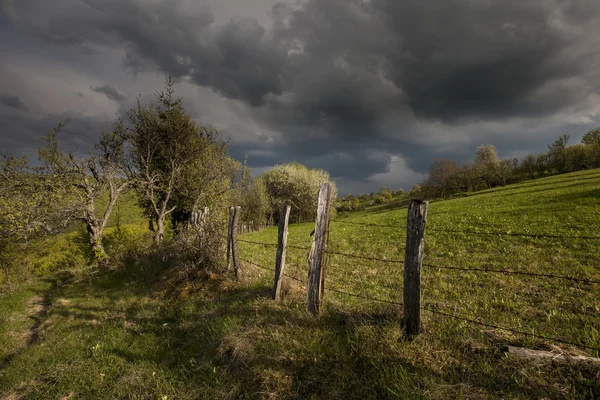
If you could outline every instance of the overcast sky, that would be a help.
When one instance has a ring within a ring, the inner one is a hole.
[[[0,0],[0,151],[35,156],[33,141],[68,116],[71,120],[63,138],[70,147],[87,151],[99,132],[132,106],[138,93],[150,100],[169,72],[177,80],[176,93],[184,98],[187,111],[202,124],[212,124],[226,133],[232,155],[240,160],[248,154],[248,163],[257,173],[275,164],[293,160],[329,171],[344,194],[375,191],[382,185],[406,189],[425,178],[428,166],[435,159],[454,158],[462,162],[470,161],[478,144],[494,143],[503,157],[520,157],[530,152],[546,151],[546,145],[563,133],[571,134],[573,144],[589,129],[600,125],[600,0],[317,0],[299,1],[253,0]]]

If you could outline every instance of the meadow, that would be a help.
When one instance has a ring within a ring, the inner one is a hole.
[[[42,278],[0,298],[0,398],[136,398],[143,399],[222,398],[288,398],[543,399],[600,398],[600,363],[519,360],[506,354],[506,345],[600,357],[600,207],[600,170],[590,170],[540,179],[429,204],[422,275],[423,333],[411,339],[402,333],[402,288],[406,208],[374,207],[331,220],[325,279],[324,310],[316,319],[306,312],[307,255],[314,223],[296,224],[289,227],[284,301],[270,300],[278,229],[274,227],[240,236],[239,244],[245,275],[244,282],[235,282],[231,276],[207,271],[190,271],[179,266],[177,250],[167,245],[125,258],[116,270],[96,274],[73,267]],[[539,337],[557,338],[572,345]],[[508,272],[520,272],[540,275],[521,275]]]

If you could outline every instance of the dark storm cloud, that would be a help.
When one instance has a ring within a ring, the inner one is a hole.
[[[45,114],[35,118],[28,115],[13,113],[0,112],[0,119],[2,123],[2,152],[17,155],[25,155],[33,164],[37,158],[37,146],[41,143],[39,138],[55,127],[61,122],[68,122],[57,137],[66,151],[78,154],[83,154],[91,150],[96,142],[102,129],[109,129],[113,121],[108,117],[88,117],[72,112],[61,114]]]
[[[33,25],[37,34],[56,43],[122,46],[127,50],[126,63],[136,70],[158,68],[178,76],[190,76],[198,84],[209,87],[229,98],[242,100],[253,106],[267,104],[273,111],[283,107],[294,110],[283,114],[296,119],[290,122],[305,125],[319,124],[323,116],[340,119],[340,130],[359,124],[375,126],[381,115],[408,106],[417,117],[449,119],[468,117],[490,118],[516,115],[550,113],[566,105],[553,99],[534,97],[535,91],[554,81],[575,76],[589,78],[597,76],[593,64],[580,62],[578,46],[597,30],[592,22],[600,10],[600,3],[591,1],[569,2],[531,0],[518,2],[447,0],[435,2],[382,0],[363,1],[309,0],[299,10],[279,5],[273,9],[274,27],[269,31],[252,19],[240,19],[216,26],[209,8],[200,6],[187,6],[181,1],[154,2],[85,0],[76,3],[61,1],[46,5],[31,18],[34,22],[42,12],[49,12],[48,26]],[[18,15],[26,15],[38,1],[15,2]],[[287,93],[294,98],[282,104],[276,97]],[[398,93],[389,94],[391,83]],[[596,62],[598,54],[586,54]],[[583,98],[589,93],[583,90],[579,96]]]
[[[104,85],[95,87],[90,86],[90,90],[91,90],[97,93],[101,93],[105,95],[110,99],[119,103],[124,100],[124,97],[119,93],[117,89],[107,84]]]
[[[0,94],[0,104],[2,104],[8,107],[10,107],[14,109],[24,111],[28,111],[29,109],[26,104],[23,103],[18,96],[14,96],[2,94],[1,96]]]
[[[462,0],[309,0],[294,6],[281,3],[271,9],[272,27],[261,26],[255,19],[237,18],[218,24],[208,7],[183,0],[151,1],[123,0],[40,1],[22,0],[14,3],[15,24],[23,31],[54,44],[76,45],[88,52],[103,47],[122,50],[124,67],[135,73],[163,71],[247,105],[247,114],[264,129],[281,134],[273,141],[260,140],[262,134],[243,132],[238,128],[228,132],[232,138],[230,146],[234,155],[251,154],[250,162],[262,167],[292,159],[329,169],[334,176],[362,179],[388,171],[393,154],[400,154],[416,171],[425,171],[432,159],[450,155],[465,160],[477,145],[492,140],[509,154],[518,126],[513,121],[521,119],[542,120],[573,110],[591,109],[599,90],[600,2],[593,0],[567,1],[560,0],[486,1]],[[463,138],[442,155],[436,152],[437,137],[452,142],[462,128],[476,136],[477,124],[491,123],[503,123],[505,135],[494,126],[494,134],[482,132],[485,136]],[[113,86],[95,87],[114,101],[124,100]],[[558,131],[557,122],[548,132]],[[589,110],[588,119],[598,115]]]
[[[157,68],[177,76],[189,75],[200,85],[210,87],[227,97],[242,100],[254,105],[259,105],[267,93],[281,93],[281,66],[285,61],[285,50],[277,46],[275,41],[267,37],[266,30],[253,19],[239,19],[220,26],[214,26],[211,10],[203,6],[185,7],[182,1],[170,0],[162,2],[142,2],[131,0],[82,0],[76,3],[62,0],[52,4],[26,0],[13,3],[24,27],[41,39],[57,44],[89,46],[90,44],[123,47],[126,51],[124,64],[134,72],[152,70]],[[40,19],[48,18],[47,24],[41,25],[36,22]]]

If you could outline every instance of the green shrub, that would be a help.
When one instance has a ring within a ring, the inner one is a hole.
[[[151,245],[152,239],[152,233],[146,228],[141,227],[137,225],[127,225],[109,229],[107,229],[103,238],[103,243],[106,251],[109,257],[119,257],[128,253],[139,253]]]
[[[33,274],[40,276],[61,269],[81,268],[87,265],[91,255],[87,241],[87,235],[83,230],[41,238],[24,246],[26,253],[20,261],[23,265],[28,266]]]

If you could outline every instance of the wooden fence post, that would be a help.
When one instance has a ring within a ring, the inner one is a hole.
[[[309,264],[307,296],[307,305],[308,311],[315,315],[319,313],[322,303],[324,287],[324,271],[325,257],[329,227],[329,223],[331,196],[331,184],[325,183],[320,185],[318,200],[317,214],[313,241],[309,255]]]
[[[235,207],[231,206],[230,209],[227,234],[227,244],[226,261],[227,259],[226,269],[227,273],[230,269],[231,260],[232,244],[232,240],[233,222],[235,211]]]
[[[273,300],[281,300],[281,288],[283,281],[285,264],[286,250],[288,231],[288,224],[291,207],[289,205],[285,205],[282,210],[278,228],[278,246],[276,256],[276,266],[274,282],[273,295]]]
[[[237,280],[241,280],[242,276],[242,272],[239,255],[238,246],[238,223],[241,213],[241,206],[236,206],[233,218],[232,235],[232,254],[234,270],[235,276]]]
[[[424,246],[424,236],[428,206],[428,202],[424,202],[419,200],[411,200],[408,207],[404,276],[404,321],[407,335],[414,335],[420,333],[421,325],[421,271]]]

